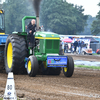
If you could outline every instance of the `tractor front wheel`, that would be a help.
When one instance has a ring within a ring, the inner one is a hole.
[[[34,56],[30,56],[27,62],[27,72],[30,77],[35,77],[37,74],[39,67],[37,58]]]
[[[72,57],[68,56],[67,65],[67,66],[63,68],[63,72],[66,77],[71,77],[73,75],[74,69],[74,62]]]

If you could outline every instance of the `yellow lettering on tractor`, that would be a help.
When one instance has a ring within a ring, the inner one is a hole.
[[[54,35],[51,36],[54,37]]]

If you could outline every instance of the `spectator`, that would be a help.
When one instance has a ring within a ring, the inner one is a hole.
[[[78,46],[78,44],[77,40],[75,40],[74,45],[74,51],[75,53]]]
[[[72,42],[71,47],[71,52],[74,53],[74,46]]]
[[[81,48],[84,47],[84,42],[82,40],[81,44]]]
[[[80,55],[81,53],[81,43],[79,39],[78,44],[78,51]]]
[[[42,24],[41,29],[41,31],[44,31],[44,28]]]
[[[66,44],[66,51],[68,54],[68,48],[69,50],[68,44]]]
[[[62,44],[63,54],[64,52],[64,42],[62,40]]]
[[[66,53],[66,44],[64,44],[64,53]]]

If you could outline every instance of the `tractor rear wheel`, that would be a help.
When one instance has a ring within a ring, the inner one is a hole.
[[[27,72],[30,77],[35,77],[37,74],[39,67],[37,58],[34,56],[30,56],[27,62]]]
[[[10,35],[9,35],[6,41],[4,55],[5,67],[6,73],[13,72],[14,74],[18,74],[20,72],[21,73],[25,72],[25,66],[24,68],[25,65],[24,60],[27,55],[27,48],[26,43],[24,37],[12,34]]]
[[[66,77],[71,77],[73,75],[74,69],[74,62],[72,57],[68,56],[67,65],[67,66],[63,68],[63,72]]]

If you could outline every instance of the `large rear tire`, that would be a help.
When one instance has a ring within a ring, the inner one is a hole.
[[[6,73],[13,72],[14,74],[18,74],[20,72],[21,74],[24,70],[25,72],[25,66],[24,68],[25,65],[24,60],[27,55],[27,48],[26,43],[24,37],[12,34],[10,35],[9,35],[6,41],[4,55],[5,67]]]
[[[74,69],[74,62],[72,57],[68,56],[67,65],[67,66],[63,68],[63,72],[66,77],[71,77],[73,75]]]
[[[39,67],[37,58],[34,56],[30,56],[27,62],[27,72],[30,77],[35,77],[37,74]]]

